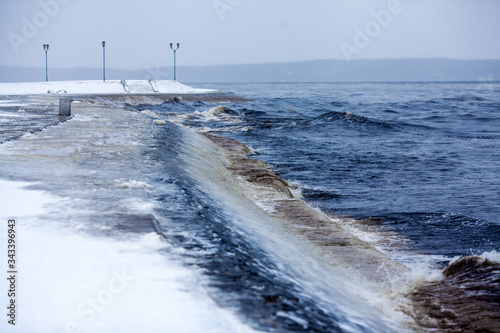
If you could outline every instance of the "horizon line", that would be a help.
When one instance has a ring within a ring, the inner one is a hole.
[[[351,59],[349,60],[341,58],[329,58],[306,60],[287,61],[279,62],[278,61],[272,62],[245,63],[227,64],[217,64],[195,65],[179,65],[176,67],[214,67],[237,66],[273,65],[280,64],[292,64],[323,61],[339,61],[348,63],[360,61],[386,61],[409,60],[437,60],[460,61],[500,61],[500,58],[496,59],[495,58],[475,59],[465,59],[441,57],[409,57],[407,58],[365,58]],[[148,67],[144,67],[132,69],[115,67],[113,68],[109,68],[106,70],[116,70],[139,71],[159,67],[157,66],[150,66]],[[53,69],[97,69],[101,70],[103,68],[98,67],[72,66],[74,67],[50,67]],[[0,64],[1,67],[12,68],[22,68],[24,69],[43,68],[43,66],[30,66],[10,65]],[[163,65],[158,68],[173,67],[173,65]]]

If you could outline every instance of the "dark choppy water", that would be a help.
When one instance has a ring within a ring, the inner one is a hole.
[[[442,271],[454,257],[483,256],[456,262],[445,271],[445,278],[427,286],[423,293],[416,293],[414,301],[431,311],[435,296],[443,304],[455,309],[470,302],[483,306],[484,328],[499,322],[500,272],[497,264],[483,258],[497,258],[500,247],[500,86],[496,83],[382,83],[345,84],[222,84],[205,86],[231,92],[254,100],[223,106],[202,102],[169,101],[161,105],[128,106],[133,116],[122,117],[119,111],[104,113],[96,109],[60,124],[55,113],[56,103],[26,98],[0,97],[1,142],[11,141],[0,150],[5,158],[0,169],[3,177],[39,183],[36,187],[59,197],[78,197],[78,209],[72,218],[74,224],[105,226],[117,234],[151,231],[151,226],[165,235],[169,244],[180,251],[173,257],[184,265],[199,267],[208,279],[207,287],[219,306],[234,310],[244,324],[261,331],[366,332],[397,332],[415,328],[392,311],[394,296],[378,295],[369,280],[360,282],[354,277],[311,259],[270,226],[265,214],[236,193],[216,158],[216,151],[204,146],[204,141],[182,127],[186,126],[199,131],[211,131],[240,141],[256,150],[252,157],[269,163],[279,175],[297,187],[306,202],[331,215],[346,216],[346,228],[404,265],[423,264],[426,271]],[[472,331],[470,321],[454,325],[453,319],[441,325],[416,322],[422,326],[454,331]],[[157,126],[137,111],[150,110],[172,123]],[[64,221],[68,214],[65,208],[54,212],[50,219]],[[20,138],[23,133],[42,131],[39,142],[36,135]],[[469,290],[467,302],[462,301],[463,290]],[[33,165],[21,164],[28,156]],[[92,126],[93,122],[104,124],[102,128]],[[139,187],[141,191],[123,190]]]
[[[424,287],[413,295],[414,304],[434,319],[429,320],[419,317],[416,321],[423,327],[454,331],[478,331],[494,329],[500,320],[500,309],[497,301],[500,296],[500,271],[497,264],[483,258],[498,258],[500,242],[500,87],[497,83],[399,83],[311,84],[230,84],[217,86],[224,91],[232,91],[254,101],[227,105],[223,108],[203,103],[169,103],[151,109],[173,121],[201,131],[211,131],[239,140],[255,149],[255,157],[268,162],[280,176],[297,186],[308,203],[330,214],[351,217],[358,221],[351,224],[353,232],[361,238],[372,242],[392,258],[407,265],[421,265],[435,269],[445,268],[453,258],[481,255],[457,262],[445,271],[443,280]],[[311,321],[310,311],[305,319]],[[474,304],[472,312],[467,304]]]
[[[378,220],[383,227],[411,239],[415,248],[425,252],[447,256],[479,254],[485,251],[499,250],[500,240],[500,85],[491,83],[364,83],[360,84],[263,84],[219,85],[218,89],[233,91],[255,101],[227,106],[235,111],[225,122],[213,121],[206,117],[190,117],[183,122],[199,128],[208,127],[252,146],[260,154],[256,157],[273,165],[283,178],[297,182],[305,199],[329,213],[351,216],[360,219],[370,218]],[[206,110],[205,106],[193,105],[191,110]]]

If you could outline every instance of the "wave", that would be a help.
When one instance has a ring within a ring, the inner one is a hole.
[[[175,124],[185,125],[191,127],[196,127],[200,131],[214,131],[218,130],[233,131],[247,131],[249,126],[241,125],[242,120],[238,112],[226,106],[219,105],[204,111],[195,110],[193,113],[191,107],[193,106],[177,102],[173,103],[179,103],[180,107],[173,108],[169,106],[162,105],[160,109],[155,109],[156,113],[149,110],[144,110],[140,112],[149,115],[154,114],[156,118],[163,120],[167,120]],[[180,109],[186,109],[192,112],[184,112]],[[164,111],[169,110],[168,113]]]
[[[339,124],[343,126],[350,127],[358,127],[370,129],[393,129],[392,125],[385,122],[374,120],[370,118],[357,114],[349,112],[333,111],[328,111],[312,119],[305,121],[304,124],[312,125],[333,124]]]
[[[247,108],[243,108],[239,110],[244,114],[248,116],[258,117],[259,116],[264,116],[268,114],[264,111]]]
[[[443,106],[450,105],[450,102],[471,102],[469,101],[480,102],[487,101],[489,100],[481,96],[471,95],[459,95],[459,96],[439,98],[425,99],[418,99],[410,100],[406,102],[402,103],[393,103],[399,107],[397,108],[411,109],[417,107],[423,108],[434,107],[439,107]]]
[[[320,250],[323,260],[334,266],[346,269],[352,279],[363,276],[366,289],[373,283],[379,290],[391,290],[392,296],[404,303],[404,290],[409,287],[411,291],[407,295],[414,305],[410,308],[400,305],[403,312],[408,314],[421,328],[440,329],[446,332],[457,331],[457,327],[466,331],[486,331],[498,326],[500,318],[500,270],[499,255],[493,252],[488,255],[463,257],[452,262],[440,273],[428,273],[415,277],[421,273],[414,272],[412,266],[405,266],[390,258],[373,247],[370,240],[362,240],[345,225],[346,220],[338,217],[326,217],[323,212],[308,206],[296,193],[291,185],[273,173],[265,163],[246,157],[248,150],[241,142],[207,133],[204,135],[225,149],[230,162],[227,168],[238,176],[242,176],[252,186],[256,185],[260,204],[270,215],[284,222],[288,230]],[[330,194],[323,191],[311,189],[310,197],[321,199]],[[468,223],[464,216],[447,216],[461,225]],[[419,220],[429,214],[415,213]],[[441,274],[442,278],[435,278]]]
[[[356,325],[351,331],[366,331],[368,322],[371,332],[391,332],[388,327],[380,328],[372,322],[374,314],[363,312],[363,306],[354,305],[337,294],[339,288],[345,292],[353,294],[350,280],[328,270],[341,269],[348,273],[352,257],[349,252],[355,252],[358,265],[354,269],[359,280],[375,280],[374,291],[394,275],[393,265],[397,270],[404,268],[342,230],[341,226],[334,223],[322,213],[304,204],[296,195],[292,186],[272,172],[267,163],[246,157],[251,149],[239,141],[210,133],[202,133],[204,140],[210,139],[215,148],[208,150],[210,146],[193,133],[189,139],[190,145],[187,168],[200,184],[199,188],[214,196],[216,202],[227,202],[233,212],[228,220],[216,222],[223,229],[217,236],[222,238],[220,255],[231,257],[234,263],[226,267],[217,262],[206,268],[221,280],[214,283],[217,287],[231,291],[231,303],[242,302],[246,315],[260,312],[259,316],[273,326],[283,320],[281,312],[286,313],[288,319],[293,318],[291,323],[281,327],[294,327],[298,322],[305,323],[294,331],[324,331],[330,329],[336,330],[339,322],[343,326]],[[283,290],[278,282],[262,281],[275,275],[294,282]],[[322,260],[304,249],[313,244],[326,251]],[[211,222],[210,216],[218,213],[208,210],[203,212],[204,226]],[[352,321],[352,315],[361,312],[365,313],[361,322]],[[237,238],[241,240],[233,246],[234,223],[238,225]],[[315,293],[315,302],[310,304],[310,298],[300,289]],[[317,295],[315,290],[324,283],[329,286],[328,291],[323,290]],[[268,255],[278,260],[279,265],[268,263]],[[266,248],[266,254],[255,251],[260,247]],[[239,254],[243,248],[249,254],[244,257]],[[251,310],[245,304],[250,301],[252,305]],[[379,302],[378,297],[372,297],[373,302]],[[290,295],[291,288],[295,288],[294,295]],[[385,268],[377,270],[382,262]],[[326,280],[322,277],[326,274],[330,277]],[[194,206],[203,206],[195,202]],[[251,248],[247,247],[250,240]],[[332,306],[336,309],[331,313]]]
[[[203,135],[223,147],[230,152],[231,166],[229,166],[229,170],[235,172],[249,182],[272,187],[284,194],[289,198],[293,198],[288,183],[269,170],[267,164],[261,161],[245,157],[252,151],[247,146],[236,140],[221,136],[215,135],[211,133],[203,133]]]
[[[345,102],[333,101],[329,103],[331,104],[330,105],[333,107],[343,107],[349,104]]]
[[[413,292],[411,296],[420,314],[419,322],[423,327],[435,328],[437,323],[438,328],[446,332],[497,332],[500,325],[500,262],[491,259],[492,254],[498,259],[500,255],[495,253],[486,253],[481,256],[468,256],[453,260],[443,272],[443,280],[424,285]]]
[[[471,95],[463,95],[454,97],[447,98],[443,98],[443,100],[448,101],[466,102],[469,101],[485,101],[488,99],[479,96]]]
[[[266,163],[246,157],[250,150],[243,144],[236,140],[216,135],[212,133],[203,133],[203,135],[215,142],[224,149],[230,164],[225,167],[238,177],[242,177],[249,188],[257,188],[253,193],[259,193],[255,200],[268,207],[272,207],[269,211],[272,215],[288,221],[289,228],[296,230],[300,234],[304,235],[308,240],[321,246],[327,246],[332,250],[335,246],[348,247],[354,252],[361,250],[364,254],[356,257],[358,269],[364,272],[364,276],[372,275],[381,281],[386,278],[385,273],[369,268],[384,262],[392,273],[405,269],[368,245],[361,242],[355,237],[345,232],[341,226],[337,224],[321,211],[309,207],[289,183],[275,174]],[[346,265],[352,260],[353,253],[347,254],[345,248],[341,251],[331,251],[331,257]],[[314,232],[308,232],[309,228],[319,229]],[[323,227],[323,231],[319,230]]]
[[[336,191],[318,188],[304,187],[301,190],[302,194],[306,199],[311,200],[328,200],[340,197],[342,195]]]
[[[491,247],[498,243],[498,226],[485,221],[474,219],[464,215],[454,214],[422,213],[399,213],[391,217],[373,218],[362,220],[349,220],[348,223],[353,233],[375,245],[390,256],[399,260],[412,269],[414,275],[419,267],[436,267],[430,272],[425,268],[423,272],[424,279],[416,282],[414,289],[407,295],[414,306],[409,313],[419,326],[429,330],[438,330],[444,332],[497,332],[500,322],[500,253],[492,249],[480,255],[462,255],[450,260],[448,252],[464,253],[464,249],[486,243],[491,245],[482,248]],[[428,236],[425,240],[419,239],[417,248],[411,237],[417,229],[421,230],[424,226]],[[471,244],[456,243],[459,234],[467,234]],[[481,253],[476,249],[469,249],[470,252]],[[443,263],[448,262],[447,266],[442,268]],[[443,254],[441,248],[447,249]]]
[[[406,246],[414,251],[427,253],[431,255],[442,256],[464,256],[472,254],[476,254],[497,249],[500,244],[500,226],[490,221],[476,218],[467,215],[455,213],[456,214],[433,212],[402,212],[400,213],[393,213],[378,217],[382,228],[396,232],[402,236],[407,237],[412,241]],[[422,230],[425,230],[426,237],[416,236],[421,234]],[[461,239],[461,242],[457,242],[456,239]],[[448,262],[448,259],[441,262]]]

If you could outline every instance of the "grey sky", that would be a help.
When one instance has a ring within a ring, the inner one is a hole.
[[[198,65],[282,62],[321,59],[444,57],[463,59],[500,59],[500,1],[495,0],[184,0],[0,0],[0,65],[42,67],[46,64],[42,44],[50,43],[49,56],[50,65],[54,67],[100,67],[102,62],[102,40],[106,41],[106,61],[108,67],[130,69],[172,65],[172,52],[167,44],[180,42],[181,46],[177,54],[178,65]]]

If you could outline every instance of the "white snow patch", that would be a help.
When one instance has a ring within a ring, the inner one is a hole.
[[[124,188],[141,188],[152,189],[152,186],[144,182],[140,181],[133,180],[129,180],[129,181],[122,183],[117,187]]]
[[[7,319],[0,322],[0,332],[90,332],[94,333],[123,332],[175,332],[179,333],[202,332],[254,332],[229,311],[219,307],[210,297],[202,273],[195,268],[183,266],[167,243],[161,240],[157,233],[136,234],[124,239],[88,235],[83,224],[76,224],[71,228],[60,228],[59,223],[46,223],[50,215],[47,205],[57,199],[40,191],[28,189],[29,184],[0,179],[0,210],[4,223],[0,231],[0,253],[7,253],[7,218],[16,217],[16,241],[17,259],[16,302],[17,310],[16,327],[8,324]],[[6,295],[10,285],[8,279],[0,279],[0,295]],[[6,273],[6,260],[0,263],[0,269]],[[99,231],[109,231],[104,225]],[[70,215],[66,223],[72,224]]]
[[[219,308],[203,288],[201,273],[183,266],[169,255],[167,246],[155,232],[126,240],[119,240],[103,237],[99,238],[49,228],[45,226],[33,227],[21,223],[16,230],[19,235],[19,271],[17,285],[19,292],[17,299],[19,317],[16,321],[16,332],[125,332],[238,332],[240,326],[245,326],[226,310]],[[0,332],[13,332],[6,319],[1,321]],[[1,279],[0,289],[1,295],[7,295],[7,279]]]
[[[161,117],[157,114],[149,110],[145,110],[143,111],[139,112],[141,113],[155,118],[159,118]]]
[[[167,123],[163,120],[157,119],[152,122],[155,123],[157,125],[164,125]]]
[[[45,206],[50,204],[56,202],[56,198],[48,195],[42,191],[26,190],[26,187],[33,185],[32,183],[4,180],[0,179],[0,218],[4,221],[9,218],[23,218],[38,215],[46,211]]]
[[[121,81],[117,80],[112,80],[104,82],[95,80],[87,81],[65,81],[43,82],[4,83],[0,83],[0,95],[14,95],[51,94],[61,95],[70,94],[132,94],[137,93],[141,94],[148,93],[154,94],[155,92],[148,80],[127,80],[126,83],[129,91],[126,91]],[[176,81],[165,80],[154,81],[158,93],[185,94],[198,94],[213,93],[218,91],[211,89],[200,89],[191,87],[180,83]]]

